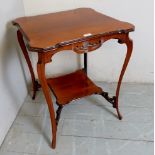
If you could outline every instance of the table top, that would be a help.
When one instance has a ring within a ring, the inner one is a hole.
[[[104,35],[122,33],[127,33],[133,31],[134,31],[134,25],[133,25],[129,23],[120,21],[110,17],[102,14],[90,8],[79,8],[72,10],[53,13],[52,13],[41,15],[26,17],[22,17],[14,20],[13,23],[14,25],[18,26],[24,37],[26,38],[28,47],[31,51],[38,49],[46,51],[47,50],[52,49],[58,46],[72,43],[77,41],[83,39],[98,35]]]

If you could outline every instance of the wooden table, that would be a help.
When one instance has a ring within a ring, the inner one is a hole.
[[[28,65],[31,75],[33,87],[33,99],[35,99],[36,92],[41,86],[48,105],[51,120],[52,130],[52,148],[56,148],[56,135],[57,127],[60,116],[61,111],[64,105],[75,99],[94,94],[98,94],[101,95],[116,108],[117,113],[119,119],[123,119],[119,111],[118,102],[119,93],[122,80],[124,74],[130,58],[132,53],[133,43],[129,36],[129,32],[134,31],[134,26],[126,22],[123,22],[99,13],[92,9],[88,8],[80,8],[72,10],[29,17],[25,17],[19,18],[13,21],[13,24],[18,27],[17,35],[19,43],[24,55]],[[116,95],[112,97],[109,97],[108,93],[103,91],[100,87],[96,86],[87,76],[87,53],[95,50],[99,48],[102,44],[111,39],[117,39],[120,44],[126,44],[127,48],[127,52],[126,56],[120,75],[116,91]],[[84,68],[77,70],[76,72],[59,77],[46,79],[45,70],[45,65],[51,62],[53,55],[64,50],[71,50],[79,54],[84,54]],[[37,82],[27,50],[31,52],[37,52],[38,56],[37,71],[40,84]],[[58,105],[57,115],[55,118],[55,114],[49,88],[51,89],[55,96],[57,101],[56,102]]]

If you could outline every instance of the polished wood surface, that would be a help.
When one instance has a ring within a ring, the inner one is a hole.
[[[28,45],[29,50],[34,51],[44,51],[60,46],[75,42],[80,41],[83,39],[98,35],[101,36],[110,34],[125,33],[135,30],[133,25],[126,22],[123,22],[107,16],[95,11],[95,10],[88,8],[80,8],[78,9],[47,14],[29,17],[25,17],[19,18],[13,21],[14,24],[18,26],[23,34],[27,39]],[[91,36],[88,35],[90,34]]]
[[[45,63],[43,63],[43,60],[42,62],[38,62],[37,64],[37,68],[38,76],[40,82],[44,95],[47,102],[49,112],[51,121],[52,133],[52,142],[51,147],[54,148],[56,147],[56,133],[57,129],[55,115],[54,107],[53,105],[52,98],[51,98],[48,86],[45,74]]]
[[[132,53],[133,43],[129,36],[129,32],[134,31],[134,26],[131,24],[117,20],[97,12],[92,9],[88,8],[82,8],[78,9],[49,14],[30,17],[25,17],[19,18],[13,21],[13,24],[17,26],[18,28],[17,34],[19,43],[24,55],[30,71],[33,84],[34,95],[39,86],[36,82],[30,59],[27,51],[26,47],[31,51],[38,52],[38,59],[37,68],[38,78],[40,82],[43,92],[47,102],[51,120],[52,132],[52,148],[56,148],[56,137],[57,127],[60,116],[61,111],[64,105],[75,99],[77,99],[88,95],[95,94],[99,94],[103,96],[107,101],[113,105],[117,112],[118,117],[121,121],[122,117],[119,111],[119,106],[118,101],[120,89],[124,74],[130,59]],[[125,44],[127,48],[127,52],[126,55],[119,78],[116,90],[115,96],[110,97],[107,92],[105,92],[99,87],[94,84],[87,76],[87,56],[88,52],[94,51],[102,46],[102,44],[111,39],[116,39],[121,44]],[[46,64],[51,62],[54,54],[55,54],[64,50],[71,50],[79,54],[84,54],[84,69],[81,69],[73,73],[59,77],[46,79],[45,68]],[[56,112],[56,117],[50,92],[50,88],[52,90],[56,98],[56,102],[58,105],[58,109]],[[23,41],[23,36],[25,38]]]
[[[68,103],[72,101],[73,100],[81,98],[89,95],[96,94],[100,94],[102,93],[102,89],[94,84],[87,76],[84,70],[78,70],[76,72],[59,77],[55,78],[51,78],[47,79],[48,83],[49,86],[55,95],[57,100],[58,104],[62,104],[63,105]]]
[[[33,94],[32,98],[34,101],[36,94],[36,93],[39,89],[41,86],[36,79],[35,76],[32,65],[30,58],[28,54],[28,52],[24,42],[23,36],[19,30],[17,32],[18,43],[19,42],[21,48],[26,61],[30,72],[32,82],[33,86]]]

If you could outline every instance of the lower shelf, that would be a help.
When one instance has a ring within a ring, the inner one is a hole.
[[[102,93],[102,89],[94,84],[87,76],[83,70],[79,70],[73,73],[58,77],[55,78],[51,78],[47,79],[48,84],[50,88],[54,94],[56,98],[58,103],[62,105],[65,104],[66,104],[73,100],[90,95],[95,94],[100,94]]]

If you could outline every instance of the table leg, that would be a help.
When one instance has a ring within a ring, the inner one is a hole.
[[[131,39],[130,39],[128,35],[127,35],[125,40],[122,41],[120,40],[119,39],[119,43],[125,43],[127,47],[127,52],[123,66],[120,74],[118,84],[117,83],[116,96],[115,105],[114,105],[117,111],[118,117],[121,121],[122,117],[122,116],[119,111],[118,104],[118,100],[120,89],[120,88],[124,74],[126,70],[127,66],[131,56],[133,47],[133,43]]]
[[[52,128],[52,136],[53,134],[52,143],[52,148],[54,149],[56,146],[56,129],[57,131],[55,116],[53,104],[50,93],[46,79],[45,74],[45,63],[41,62],[38,61],[37,67],[38,77],[41,84],[42,89],[47,102],[50,115]]]
[[[56,117],[56,125],[58,126],[59,121],[62,109],[63,109],[63,105],[59,105],[57,110],[56,113],[57,114]]]
[[[87,75],[87,53],[84,53],[84,70]]]
[[[32,99],[35,99],[36,94],[36,90],[37,92],[40,87],[40,85],[35,79],[35,77],[31,62],[26,48],[23,38],[23,36],[19,30],[17,32],[17,36],[19,44],[22,50],[24,56],[26,60],[30,73],[32,81],[33,87],[33,95]]]

